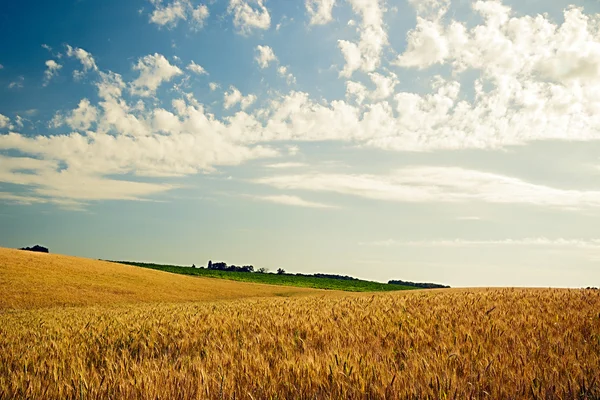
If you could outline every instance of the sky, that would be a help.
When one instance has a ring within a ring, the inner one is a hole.
[[[3,3],[0,9],[0,126],[0,247],[18,247],[40,244],[57,253],[104,259],[204,265],[210,260],[304,273],[327,272],[380,281],[395,279],[444,283],[456,286],[600,287],[600,0],[299,0],[295,1],[255,0],[59,0]]]

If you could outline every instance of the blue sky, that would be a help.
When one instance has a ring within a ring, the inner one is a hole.
[[[0,245],[11,248],[40,243],[54,252],[88,257],[202,265],[210,259],[297,272],[330,272],[383,281],[394,279],[441,282],[456,286],[599,286],[600,276],[600,5],[598,1],[342,0],[273,1],[257,0],[198,1],[194,0],[76,1],[2,4],[0,18],[0,58]]]

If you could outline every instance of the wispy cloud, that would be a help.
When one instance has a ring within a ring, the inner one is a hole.
[[[589,249],[600,249],[600,239],[574,239],[558,238],[552,239],[544,237],[536,237],[532,238],[512,239],[486,240],[447,239],[439,240],[413,241],[408,241],[389,239],[380,241],[366,242],[360,242],[359,245],[366,246],[371,246],[388,247],[395,246],[418,247],[481,247],[512,246],[535,247],[559,247]]]
[[[307,165],[309,164],[298,162],[284,162],[280,163],[276,163],[270,164],[265,165],[265,167],[277,169],[282,169],[301,168],[309,166]]]
[[[337,208],[334,206],[305,200],[297,196],[287,195],[273,195],[269,196],[249,196],[257,200],[293,206],[313,208]]]
[[[466,202],[477,201],[502,204],[524,204],[565,208],[596,207],[600,206],[600,191],[573,190],[561,189],[527,182],[517,178],[491,173],[454,167],[419,167],[401,168],[387,175],[379,175],[361,174],[357,175],[343,174],[320,174],[316,173],[296,175],[282,175],[259,178],[253,182],[288,190],[302,190],[331,192],[379,200],[403,202]]]

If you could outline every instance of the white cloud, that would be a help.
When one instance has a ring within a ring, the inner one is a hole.
[[[15,150],[28,157],[4,157],[0,162],[0,181],[20,185],[28,190],[29,196],[72,207],[78,205],[82,207],[90,201],[106,199],[144,199],[178,187],[167,183],[153,181],[139,182],[130,176],[141,176],[157,179],[213,171],[217,165],[237,165],[251,159],[274,157],[279,153],[271,148],[254,144],[243,144],[240,139],[251,125],[248,114],[242,111],[222,121],[205,111],[192,95],[188,94],[179,99],[174,99],[170,110],[156,106],[148,107],[142,101],[130,106],[121,96],[128,85],[117,73],[99,71],[100,80],[96,83],[100,100],[97,107],[84,98],[75,110],[63,116],[55,116],[57,129],[64,123],[84,132],[77,132],[35,136],[16,133],[0,134],[0,151]],[[244,108],[253,100],[254,96],[243,96],[239,101]],[[22,127],[23,120],[17,116],[14,122]],[[23,167],[34,172],[22,172]]]
[[[288,67],[284,66],[279,66],[277,70],[280,76],[285,78],[288,85],[291,85],[296,83],[296,79],[292,73],[288,71]]]
[[[332,9],[335,4],[335,0],[305,0],[305,6],[308,13],[310,17],[310,25],[321,25],[329,23],[332,19]]]
[[[418,15],[423,18],[432,19],[436,20],[441,18],[447,11],[450,5],[450,0],[409,0],[409,2],[416,10]]]
[[[65,121],[68,125],[74,129],[79,130],[85,130],[89,129],[92,124],[96,121],[98,116],[98,112],[97,108],[92,105],[88,99],[82,99],[77,107]]]
[[[397,170],[391,174],[382,176],[364,174],[356,175],[334,174],[316,174],[286,175],[267,177],[256,179],[254,182],[286,190],[303,190],[332,192],[378,200],[421,203],[428,202],[466,202],[477,201],[500,204],[525,204],[539,206],[557,207],[567,209],[586,207],[600,207],[600,191],[571,190],[561,189],[529,183],[519,179],[496,174],[453,167],[409,167]]]
[[[147,97],[153,95],[157,88],[165,81],[169,81],[176,76],[182,74],[182,72],[177,66],[171,65],[167,59],[162,55],[156,53],[153,55],[148,55],[138,60],[138,63],[134,66],[134,70],[140,71],[139,77],[131,83],[130,89],[132,93],[143,97]]]
[[[331,206],[321,203],[308,201],[296,196],[286,195],[273,195],[271,196],[251,196],[256,199],[269,202],[287,205],[294,206],[313,208],[335,208]]]
[[[220,85],[218,83],[214,82],[210,82],[209,85],[209,87],[211,91],[215,91],[216,89],[220,88]]]
[[[395,87],[399,82],[395,73],[389,73],[387,77],[379,73],[369,73],[369,76],[372,82],[375,84],[376,88],[370,95],[373,99],[379,100],[387,98],[394,94]]]
[[[267,30],[270,26],[271,20],[269,12],[265,5],[263,0],[230,0],[228,8],[229,13],[233,14],[233,23],[236,28],[241,34],[246,35],[250,34],[255,29]]]
[[[186,1],[175,1],[162,7],[161,1],[153,1],[155,8],[150,16],[150,22],[154,23],[161,26],[169,25],[172,26],[176,26],[179,20],[184,20],[187,18],[186,13],[190,3]]]
[[[70,169],[60,170],[57,162],[48,160],[41,160],[25,157],[12,157],[0,156],[0,181],[30,187],[31,202],[37,197],[37,202],[45,202],[49,199],[64,199],[71,200],[77,203],[93,200],[139,200],[146,196],[172,189],[175,186],[105,178],[92,174],[81,174]]]
[[[287,146],[288,153],[290,156],[294,156],[298,154],[300,152],[300,148],[298,146],[294,145],[289,145],[291,146]]]
[[[150,0],[154,7],[154,9],[150,15],[150,22],[158,25],[162,27],[165,26],[172,28],[176,26],[181,21],[185,21],[189,19],[193,22],[192,27],[196,29],[202,28],[206,20],[210,14],[207,6],[202,4],[194,8],[189,0],[177,0],[167,4],[164,6],[162,0]]]
[[[425,68],[437,63],[443,62],[449,56],[449,44],[447,39],[444,34],[443,29],[439,22],[435,21],[429,21],[422,18],[418,17],[417,27],[408,33],[407,38],[408,43],[406,51],[397,58],[395,64],[404,67],[410,67]]]
[[[443,20],[444,2],[428,2],[442,5],[431,15],[423,8],[416,25],[427,23],[437,32],[440,46],[409,46],[399,59],[404,66],[394,71],[365,69],[367,52],[361,46],[365,26],[378,27],[381,8],[378,2],[353,0],[353,7],[361,17],[361,39],[348,47],[356,50],[356,66],[350,69],[365,71],[367,79],[346,82],[346,99],[313,99],[308,93],[296,91],[286,93],[264,90],[270,97],[250,111],[249,106],[257,101],[256,95],[244,96],[232,86],[223,100],[226,110],[240,104],[241,109],[223,117],[216,116],[190,94],[178,90],[173,103],[162,104],[161,99],[124,99],[123,90],[128,88],[134,94],[149,96],[163,83],[183,73],[158,53],[140,59],[135,68],[139,73],[137,80],[126,82],[118,73],[98,71],[97,89],[100,101],[82,104],[91,113],[60,112],[54,121],[56,129],[72,117],[70,130],[48,136],[0,135],[0,147],[71,165],[77,173],[103,177],[105,172],[146,176],[174,176],[212,170],[221,165],[236,165],[247,160],[279,154],[270,145],[274,143],[285,152],[285,146],[307,141],[332,141],[399,151],[431,151],[443,149],[494,149],[541,140],[595,141],[600,139],[600,18],[573,7],[566,10],[564,22],[557,24],[544,15],[520,17],[497,2],[475,2],[473,7],[483,18],[477,24]],[[470,199],[501,203],[504,195],[508,202],[566,207],[596,205],[596,192],[562,190],[520,181],[501,182],[497,176],[481,178],[467,177],[480,190],[474,194],[459,186],[417,185],[403,182],[396,173],[388,176],[341,175],[340,179],[351,187],[344,188],[332,183],[330,187],[353,194],[359,191],[361,181],[388,188],[370,195],[401,201],[431,198],[430,193],[440,194],[441,201],[466,201]],[[420,80],[414,93],[399,87],[397,76],[404,76],[402,68],[426,69],[429,65],[442,64],[451,71],[450,77],[426,77],[431,71],[418,72]],[[98,69],[90,54],[66,49],[77,57],[89,71]],[[278,65],[277,74],[289,77],[289,66]],[[509,186],[517,195],[512,196],[500,191]],[[497,186],[487,187],[480,182],[486,179]],[[399,193],[404,190],[417,195],[402,197]],[[14,117],[12,122],[16,127],[24,121]],[[23,77],[10,88],[22,86]],[[339,176],[325,175],[318,179],[335,178]],[[210,88],[215,91],[218,86],[212,81]],[[302,176],[312,182],[318,178]]]
[[[233,86],[230,86],[230,92],[225,92],[224,97],[224,103],[223,105],[225,109],[229,109],[239,103],[242,110],[246,109],[248,107],[255,102],[256,96],[252,94],[245,96],[243,96],[239,90]]]
[[[24,80],[24,76],[19,76],[16,81],[13,81],[9,83],[8,88],[11,89],[18,89],[23,88]]]
[[[47,68],[44,73],[44,86],[48,85],[51,79],[57,75],[59,70],[62,68],[62,65],[53,60],[46,60],[45,64]]]
[[[19,128],[23,128],[24,126],[24,122],[22,122],[26,119],[23,119],[20,115],[16,115],[15,120],[15,125]],[[14,129],[11,125],[10,129]]]
[[[2,129],[6,128],[10,126],[10,118],[2,114],[0,114],[0,129]]]
[[[267,46],[258,45],[256,48],[256,53],[255,59],[259,65],[261,69],[267,68],[271,62],[276,62],[277,58],[274,53],[271,47]]]
[[[80,61],[84,68],[84,71],[90,70],[98,70],[98,68],[93,57],[90,53],[83,49],[79,48],[73,48],[69,45],[66,45],[67,49],[67,56],[76,58]]]
[[[200,5],[197,7],[192,9],[191,16],[192,19],[195,23],[197,27],[202,27],[209,16],[210,14],[207,6],[205,5]]]
[[[552,239],[545,237],[527,237],[529,238],[515,239],[483,240],[449,239],[443,240],[415,241],[406,241],[390,239],[381,241],[367,242],[361,242],[360,245],[385,247],[394,246],[421,247],[486,247],[509,246],[538,247],[553,247],[583,249],[600,249],[600,239],[572,239],[560,238]]]
[[[308,164],[304,163],[296,162],[285,162],[281,163],[277,163],[264,165],[269,168],[280,169],[301,168],[308,167]]]
[[[208,75],[208,72],[201,66],[192,61],[187,67],[187,69],[199,75]]]
[[[354,12],[361,17],[361,22],[358,28],[361,36],[357,44],[346,40],[339,40],[338,45],[345,59],[346,64],[339,75],[348,78],[357,70],[361,70],[365,72],[369,72],[373,71],[379,67],[382,50],[388,43],[387,34],[384,28],[382,6],[379,0],[348,0],[350,3]]]
[[[346,81],[346,99],[350,100],[351,99],[355,99],[357,104],[362,104],[368,94],[368,90],[362,83],[358,82],[350,81]]]

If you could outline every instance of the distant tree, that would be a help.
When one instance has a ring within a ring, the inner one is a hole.
[[[213,261],[209,260],[208,265],[208,269],[212,269],[212,262]]]
[[[28,247],[20,248],[20,250],[31,251],[36,252],[49,253],[49,250],[45,247],[38,245],[36,245],[32,247]]]
[[[224,262],[216,262],[211,264],[211,268],[210,266],[209,269],[218,270],[227,270],[227,264]]]
[[[268,273],[269,270],[268,269],[264,267],[261,267],[255,272],[260,273]]]
[[[195,263],[194,265],[193,263],[192,268],[196,268]]]
[[[285,270],[281,268],[280,267],[277,271],[277,275],[278,274],[280,275],[285,274]]]

